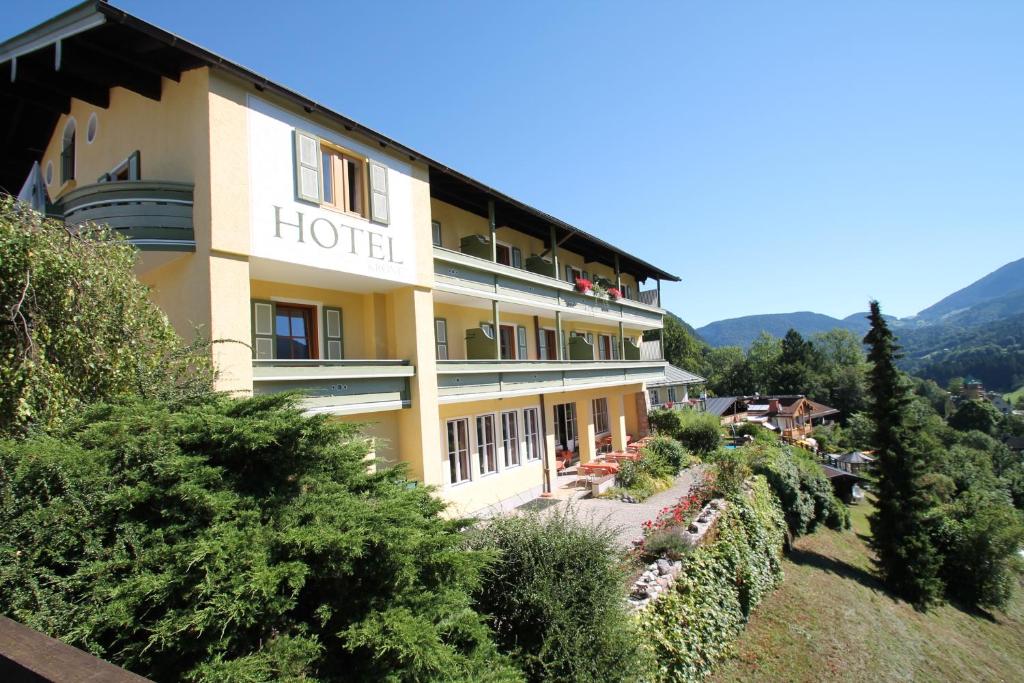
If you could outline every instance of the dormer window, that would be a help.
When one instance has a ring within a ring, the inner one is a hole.
[[[76,127],[74,119],[70,119],[65,127],[62,138],[61,151],[61,182],[63,183],[75,178],[75,155]]]

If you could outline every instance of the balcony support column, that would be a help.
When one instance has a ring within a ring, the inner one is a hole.
[[[497,360],[501,360],[500,336],[500,315],[499,302],[496,300],[492,300],[492,319],[495,348],[495,353],[494,358]]]
[[[625,360],[625,345],[624,328],[624,324],[620,321],[618,324],[618,331],[619,331],[617,344],[618,346],[618,358],[621,360]]]
[[[495,205],[493,200],[488,200],[488,217],[490,233],[491,249],[491,261],[497,263],[496,223],[496,214]]]
[[[556,340],[557,352],[556,357],[559,362],[564,360],[564,348],[561,312],[556,310],[555,314],[556,336]]]
[[[616,283],[616,287],[621,293],[622,286],[621,277],[620,262],[619,255],[616,253],[614,257],[614,262]]]
[[[613,396],[608,398],[610,427],[612,435],[612,447],[614,451],[623,452],[626,450],[626,433],[625,394],[620,392],[617,396]]]
[[[576,402],[578,418],[582,418],[582,423],[577,423],[577,430],[579,434],[579,439],[580,463],[588,463],[594,461],[597,455],[596,450],[596,433],[594,421],[593,404],[592,400],[587,399]]]
[[[553,224],[550,228],[550,240],[554,271],[554,275],[555,279],[560,279],[560,273],[558,253],[558,246],[556,229]]]

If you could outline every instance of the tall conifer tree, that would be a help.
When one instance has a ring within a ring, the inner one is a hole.
[[[877,460],[876,464],[878,495],[877,510],[870,518],[872,537],[871,544],[877,556],[877,567],[884,581],[894,592],[921,609],[940,599],[943,587],[938,575],[942,559],[929,538],[928,528],[931,503],[927,494],[918,485],[919,478],[923,473],[924,459],[916,452],[906,424],[906,415],[909,398],[895,364],[899,349],[876,301],[871,301],[869,318],[871,327],[863,342],[871,347],[868,356],[873,366],[870,375],[870,387],[873,400],[872,412],[876,429]]]

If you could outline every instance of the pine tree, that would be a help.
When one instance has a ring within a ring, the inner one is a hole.
[[[871,347],[868,357],[873,366],[870,373],[870,387],[873,400],[872,410],[876,431],[874,443],[877,447],[877,510],[870,518],[872,537],[871,545],[876,554],[877,567],[885,583],[897,594],[922,609],[939,600],[943,590],[939,574],[941,558],[931,540],[928,528],[932,503],[925,491],[918,486],[919,477],[923,474],[924,460],[921,453],[916,452],[906,422],[909,397],[895,364],[899,349],[876,301],[871,301],[869,318],[871,327],[863,342]]]

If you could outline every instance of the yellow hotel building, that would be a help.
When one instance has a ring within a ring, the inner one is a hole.
[[[628,437],[646,433],[646,382],[664,377],[664,360],[640,360],[641,333],[661,329],[660,282],[679,279],[571,225],[547,215],[260,76],[103,2],[91,0],[0,44],[0,188],[12,194],[43,194],[36,202],[71,225],[87,220],[110,224],[140,248],[136,273],[181,334],[216,340],[212,348],[220,389],[243,393],[303,391],[306,410],[366,424],[381,461],[407,463],[414,478],[437,487],[457,514],[517,506],[556,485],[555,454],[574,449],[584,463],[596,457],[599,446],[623,450]],[[579,291],[578,278],[619,290],[622,299]]]

